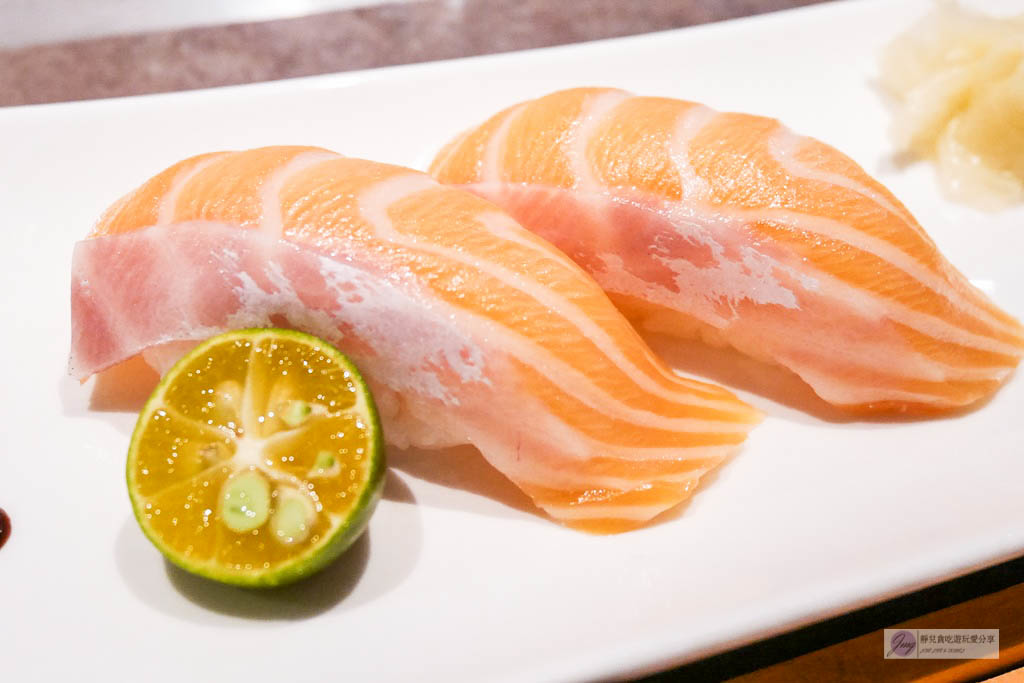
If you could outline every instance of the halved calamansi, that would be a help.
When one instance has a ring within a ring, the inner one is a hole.
[[[384,476],[383,436],[371,394],[354,366],[336,348],[315,337],[286,329],[253,329],[224,333],[197,346],[167,373],[140,413],[128,454],[127,481],[134,512],[144,533],[170,561],[191,572],[234,585],[275,587],[315,573],[343,552],[361,534],[380,495]]]

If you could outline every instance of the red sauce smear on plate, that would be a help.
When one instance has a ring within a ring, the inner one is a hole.
[[[10,519],[4,510],[0,507],[0,548],[2,548],[4,544],[10,536],[11,528],[11,524]]]

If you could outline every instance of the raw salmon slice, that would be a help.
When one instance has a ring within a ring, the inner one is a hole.
[[[689,101],[637,96],[615,89],[584,88],[558,92],[508,108],[447,144],[434,161],[430,172],[441,182],[467,189],[498,204],[526,227],[559,247],[594,276],[623,312],[641,329],[728,345],[759,360],[774,362],[796,372],[823,400],[854,411],[935,413],[971,404],[993,393],[1018,364],[1024,345],[1022,325],[977,290],[942,255],[908,210],[886,189],[849,158],[817,140],[796,135],[774,119],[717,111]]]
[[[408,169],[340,156],[317,148],[278,147],[194,157],[167,169],[115,204],[75,249],[72,284],[72,373],[82,379],[142,353],[159,365],[156,351],[171,349],[169,363],[185,341],[196,341],[230,328],[273,325],[299,328],[332,341],[358,364],[376,396],[388,440],[399,447],[438,448],[469,443],[554,519],[581,529],[612,533],[638,526],[688,497],[701,476],[737,448],[760,416],[725,389],[676,376],[657,359],[585,271],[488,202]]]

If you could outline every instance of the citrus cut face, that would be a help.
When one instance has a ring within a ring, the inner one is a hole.
[[[383,438],[372,396],[353,364],[333,346],[311,335],[280,329],[253,329],[224,333],[197,346],[167,373],[140,413],[127,458],[127,482],[134,513],[144,533],[170,561],[190,572],[238,586],[274,586],[297,580],[317,571],[341,554],[362,532],[381,493],[384,471]]]

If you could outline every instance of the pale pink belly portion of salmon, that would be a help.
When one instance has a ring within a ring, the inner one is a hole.
[[[558,522],[604,533],[636,527],[688,497],[703,474],[736,449],[759,418],[756,412],[719,387],[676,376],[658,361],[593,280],[561,253],[524,229],[493,205],[407,169],[351,159],[308,148],[269,148],[192,158],[160,174],[110,208],[91,237],[76,245],[72,282],[72,374],[83,378],[128,359],[231,329],[273,325],[303,329],[333,342],[359,365],[379,402],[386,436],[391,444],[431,449],[469,443]]]
[[[683,337],[698,337],[792,369],[825,401],[851,410],[881,412],[936,412],[968,405],[992,393],[1011,374],[1024,350],[1024,331],[1018,321],[995,306],[940,254],[931,239],[892,194],[844,155],[818,141],[793,134],[776,121],[756,116],[720,113],[698,104],[662,98],[636,97],[622,91],[594,88],[563,91],[509,108],[450,143],[436,158],[430,172],[442,182],[462,187],[499,205],[526,227],[557,246],[590,273],[638,328]]]

